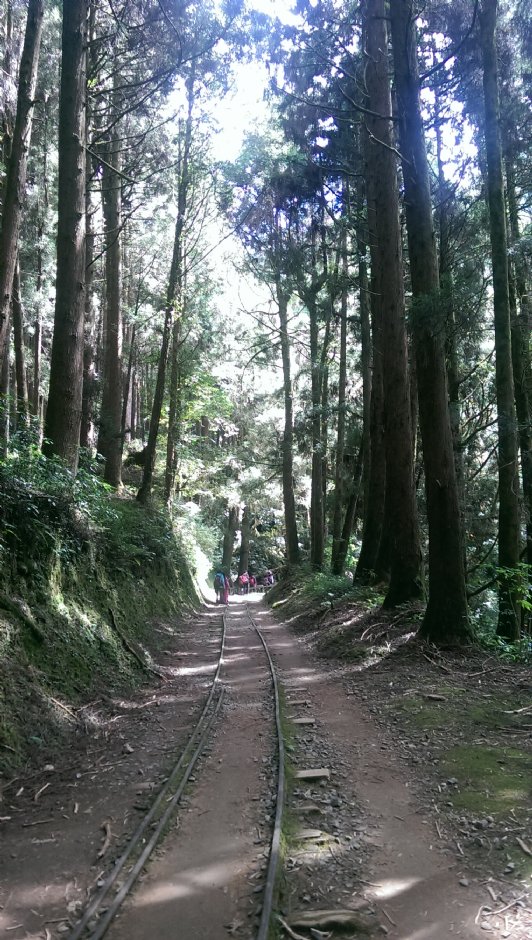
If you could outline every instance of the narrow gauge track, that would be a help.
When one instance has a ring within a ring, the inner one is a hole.
[[[216,670],[210,690],[202,711],[188,741],[150,808],[132,835],[128,843],[101,886],[85,909],[79,921],[68,935],[66,940],[80,940],[83,936],[89,940],[101,940],[131,891],[138,877],[161,839],[167,825],[180,801],[193,770],[205,746],[224,699],[225,691],[221,677],[227,633],[226,614],[222,618],[222,635]],[[260,922],[258,927],[257,940],[267,940],[273,908],[279,855],[282,817],[285,788],[285,752],[281,724],[279,686],[273,662],[265,638],[257,626],[246,603],[246,613],[250,624],[258,636],[268,661],[273,690],[277,744],[278,772],[275,816],[268,861]],[[105,903],[112,889],[120,885],[110,904]],[[152,825],[150,837],[145,842],[145,832]],[[167,803],[164,811],[160,812],[163,803]]]

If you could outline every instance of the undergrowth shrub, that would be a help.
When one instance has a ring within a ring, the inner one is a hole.
[[[168,513],[163,508],[142,506],[133,499],[118,496],[97,476],[98,464],[84,455],[76,478],[59,460],[43,456],[35,444],[23,436],[11,442],[11,452],[0,461],[0,644],[0,765],[17,766],[36,750],[41,754],[64,734],[64,715],[53,705],[54,699],[78,702],[117,690],[123,692],[142,679],[150,665],[150,650],[157,642],[152,626],[154,617],[164,618],[196,603],[197,598],[185,554]]]

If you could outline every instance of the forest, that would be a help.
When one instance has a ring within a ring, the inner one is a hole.
[[[275,571],[276,579],[310,584],[326,606],[344,595],[390,612],[413,605],[418,635],[439,647],[482,645],[509,658],[529,660],[532,550],[531,191],[531,23],[527,0],[360,0],[297,0],[293,7],[231,0],[68,0],[1,0],[0,179],[0,439],[1,649],[17,675],[5,678],[4,704],[31,663],[64,684],[74,658],[77,690],[87,687],[84,662],[112,672],[128,644],[120,617],[138,616],[195,603],[197,585],[222,564],[228,573]],[[12,716],[3,723],[9,758],[17,732]]]

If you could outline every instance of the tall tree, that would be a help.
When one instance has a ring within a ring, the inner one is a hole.
[[[17,255],[22,210],[25,194],[27,164],[28,158],[33,114],[44,9],[44,0],[29,0],[24,43],[19,73],[17,107],[13,137],[7,171],[0,237],[0,361],[4,358],[9,318],[9,313]]]
[[[165,499],[169,503],[173,496],[177,463],[177,451],[180,407],[179,398],[179,355],[185,298],[185,240],[184,233],[189,211],[190,167],[193,130],[193,111],[196,91],[195,84],[195,66],[193,65],[186,80],[187,111],[178,160],[177,195],[177,218],[175,235],[176,271],[176,303],[172,333],[170,375],[170,396],[165,477]]]
[[[28,394],[24,347],[24,322],[20,284],[20,269],[17,261],[15,269],[12,297],[13,333],[15,356],[16,402],[16,422],[18,427],[27,425],[29,412],[28,403]]]
[[[370,396],[364,400],[364,448],[363,457],[365,466],[364,487],[364,509],[362,542],[355,574],[356,580],[364,583],[370,581],[375,575],[380,544],[383,530],[386,481],[386,458],[384,442],[384,398],[382,344],[382,333],[380,324],[378,282],[379,261],[377,247],[376,214],[374,186],[367,189],[367,222],[371,267],[370,289],[366,292],[365,303],[369,308],[367,328],[371,334],[371,345],[367,342],[366,346],[365,373],[366,393]],[[371,172],[369,165],[370,157],[369,141],[366,136],[365,176],[369,182]],[[367,269],[364,264],[361,271],[367,282]]]
[[[527,545],[527,563],[532,566],[532,373],[529,338],[530,324],[530,304],[525,267],[520,252],[520,231],[516,192],[515,167],[513,149],[507,142],[505,156],[509,230],[514,265],[510,269],[510,296],[512,351],[512,359],[521,464],[522,487],[526,519]]]
[[[85,293],[85,139],[86,47],[88,0],[72,0],[63,6],[61,85],[60,90],[57,260],[56,295],[49,392],[45,428],[45,450],[64,459],[73,471],[77,472],[82,402],[83,358],[83,332]]]
[[[111,127],[109,139],[103,148],[102,191],[105,240],[105,259],[106,305],[104,323],[104,350],[102,398],[100,412],[100,429],[98,439],[98,450],[105,458],[104,480],[117,489],[121,486],[121,470],[123,445],[121,421],[122,411],[122,214],[121,153],[123,145],[120,134],[120,122],[117,118],[120,108],[120,98],[115,87],[112,92]]]
[[[293,424],[293,391],[291,371],[291,349],[288,314],[289,292],[283,288],[280,269],[278,267],[274,275],[275,283],[275,293],[278,307],[283,377],[284,421],[282,448],[282,482],[285,529],[286,558],[289,566],[295,566],[300,562],[300,557],[294,489],[293,446],[294,431]],[[277,238],[281,235],[277,228]]]
[[[481,0],[479,12],[483,70],[487,180],[493,286],[493,298],[495,331],[499,490],[498,560],[500,573],[498,633],[509,640],[517,639],[520,632],[520,617],[517,599],[516,571],[520,555],[519,485],[516,418],[511,343],[509,281],[508,270],[508,251],[499,110],[499,90],[496,36],[498,0]]]
[[[237,505],[230,505],[228,508],[228,514],[224,533],[222,557],[222,566],[224,571],[229,574],[232,565],[234,545],[236,534],[239,524],[240,510]]]
[[[249,566],[250,541],[251,529],[251,515],[248,505],[243,510],[241,522],[241,541],[239,554],[238,575],[248,572]]]
[[[333,573],[338,574],[341,561],[340,552],[340,545],[344,508],[345,475],[344,460],[346,432],[346,395],[347,373],[347,323],[348,301],[348,256],[347,233],[345,230],[342,234],[342,277],[340,315],[339,370],[338,383],[338,403],[337,436],[335,458],[335,480],[332,537],[331,568]]]
[[[421,558],[414,487],[413,452],[403,278],[396,161],[393,138],[391,93],[388,72],[388,44],[384,0],[368,0],[365,9],[366,50],[367,54],[366,85],[368,97],[368,180],[369,206],[375,211],[376,257],[376,287],[381,340],[384,392],[384,437],[386,456],[386,533],[389,537],[391,570],[389,588],[384,602],[387,607],[421,596],[420,567]]]
[[[162,340],[159,355],[155,387],[152,405],[148,436],[146,447],[142,481],[137,496],[138,501],[145,504],[150,501],[152,493],[153,477],[155,467],[157,442],[164,400],[168,357],[173,321],[175,316],[179,316],[178,304],[179,300],[179,278],[181,258],[181,251],[182,221],[178,213],[175,224],[173,253],[166,295]]]
[[[416,360],[420,424],[423,447],[429,533],[429,597],[421,631],[423,635],[435,641],[467,641],[472,637],[468,616],[460,513],[448,403],[445,357],[445,325],[440,306],[438,265],[433,226],[428,166],[420,104],[414,10],[412,0],[397,0],[390,9],[402,159],[410,266],[413,296],[413,326]]]

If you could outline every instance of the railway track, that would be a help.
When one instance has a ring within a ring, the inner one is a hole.
[[[216,670],[209,693],[197,722],[163,786],[132,835],[127,845],[84,910],[82,916],[67,936],[67,940],[101,940],[130,895],[139,876],[166,832],[168,825],[176,811],[199,758],[204,750],[214,725],[224,720],[223,706],[226,690],[224,683],[224,655],[226,651],[229,618],[222,616],[221,639]],[[257,626],[246,603],[245,613],[248,623],[260,640],[268,664],[274,703],[278,766],[275,815],[271,837],[260,919],[256,940],[267,940],[274,905],[276,879],[279,857],[281,826],[285,787],[284,748],[280,715],[279,686],[274,665],[265,638]]]

